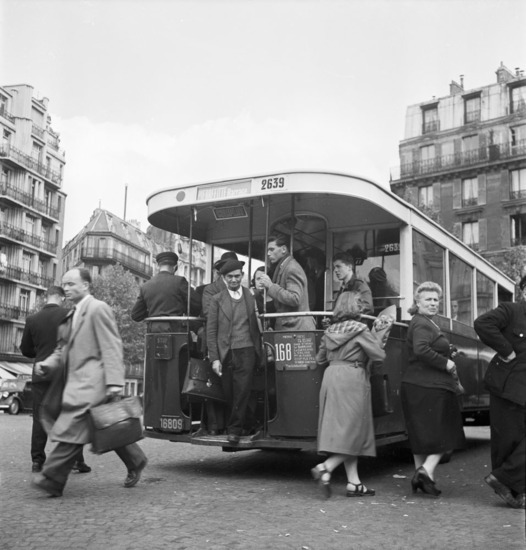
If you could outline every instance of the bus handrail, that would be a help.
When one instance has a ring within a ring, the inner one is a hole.
[[[334,312],[330,311],[310,311],[306,312],[305,311],[301,312],[291,312],[271,313],[259,314],[260,319],[271,319],[289,317],[301,317],[312,316],[319,317],[317,316],[332,317]],[[375,321],[378,317],[366,314],[362,314],[360,317],[363,319],[371,320]],[[395,321],[394,320],[393,325],[404,327],[408,327],[409,324]]]
[[[207,320],[203,317],[191,316],[160,316],[156,317],[149,317],[145,319],[146,322],[157,321],[199,321],[204,322]]]

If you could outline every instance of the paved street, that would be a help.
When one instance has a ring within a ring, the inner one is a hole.
[[[439,499],[411,495],[408,475],[412,476],[412,465],[405,455],[381,450],[378,459],[365,461],[361,468],[363,481],[377,490],[377,496],[369,499],[346,499],[343,469],[333,476],[334,496],[329,500],[321,500],[308,470],[317,463],[316,454],[254,451],[224,454],[219,448],[186,445],[146,439],[140,443],[151,460],[139,485],[130,490],[121,487],[125,474],[122,464],[114,454],[96,456],[86,451],[86,459],[93,469],[92,473],[72,475],[62,498],[47,498],[31,488],[29,447],[31,419],[29,415],[11,416],[0,413],[0,546],[1,550],[140,549],[284,549],[307,550],[380,548],[397,549],[505,549],[524,548],[525,511],[507,508],[485,485],[482,478],[488,473],[489,429],[485,428],[468,428],[469,450],[454,455],[450,463],[439,467],[437,484],[444,492]]]

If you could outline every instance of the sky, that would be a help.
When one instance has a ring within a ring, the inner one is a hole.
[[[48,97],[53,129],[58,132],[66,155],[63,189],[67,195],[64,234],[64,243],[76,235],[99,206],[123,218],[125,190],[127,184],[126,219],[137,219],[144,232],[148,226],[146,199],[152,192],[176,185],[292,170],[320,170],[360,175],[388,187],[390,170],[399,164],[398,144],[404,137],[405,114],[407,106],[448,95],[450,82],[463,76],[466,90],[497,82],[495,72],[502,61],[509,69],[526,69],[526,2],[519,0],[0,0],[0,84],[32,84],[37,98]]]

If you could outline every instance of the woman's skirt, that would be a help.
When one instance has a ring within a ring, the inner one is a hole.
[[[335,453],[358,456],[376,456],[369,376],[366,370],[362,367],[354,367],[344,362],[332,362],[325,371],[320,392],[320,403],[318,434],[318,452],[325,454]]]
[[[464,448],[466,444],[461,413],[457,396],[453,392],[439,388],[429,388],[407,383],[401,383],[401,400],[412,453],[425,455],[442,453],[450,450]]]

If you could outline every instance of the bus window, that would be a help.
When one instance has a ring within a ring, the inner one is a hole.
[[[477,272],[476,278],[477,292],[477,315],[481,315],[492,309],[493,309],[494,299],[494,293],[495,285],[493,281],[478,271]]]
[[[416,289],[422,283],[426,281],[432,281],[440,285],[445,293],[444,299],[448,298],[444,282],[444,249],[417,231],[413,231],[413,288]],[[440,302],[439,314],[444,314],[443,300]]]
[[[351,253],[355,260],[355,273],[356,277],[365,281],[369,284],[373,298],[374,312],[377,313],[389,305],[399,306],[400,282],[400,262],[399,229],[396,227],[379,230],[373,229],[335,233],[333,238],[334,246],[333,254],[344,251]],[[339,287],[339,281],[333,277],[333,292],[337,291]]]
[[[472,299],[472,275],[473,269],[464,262],[454,255],[450,254],[449,268],[450,272],[450,289],[451,311],[451,318],[472,326],[473,324]]]

